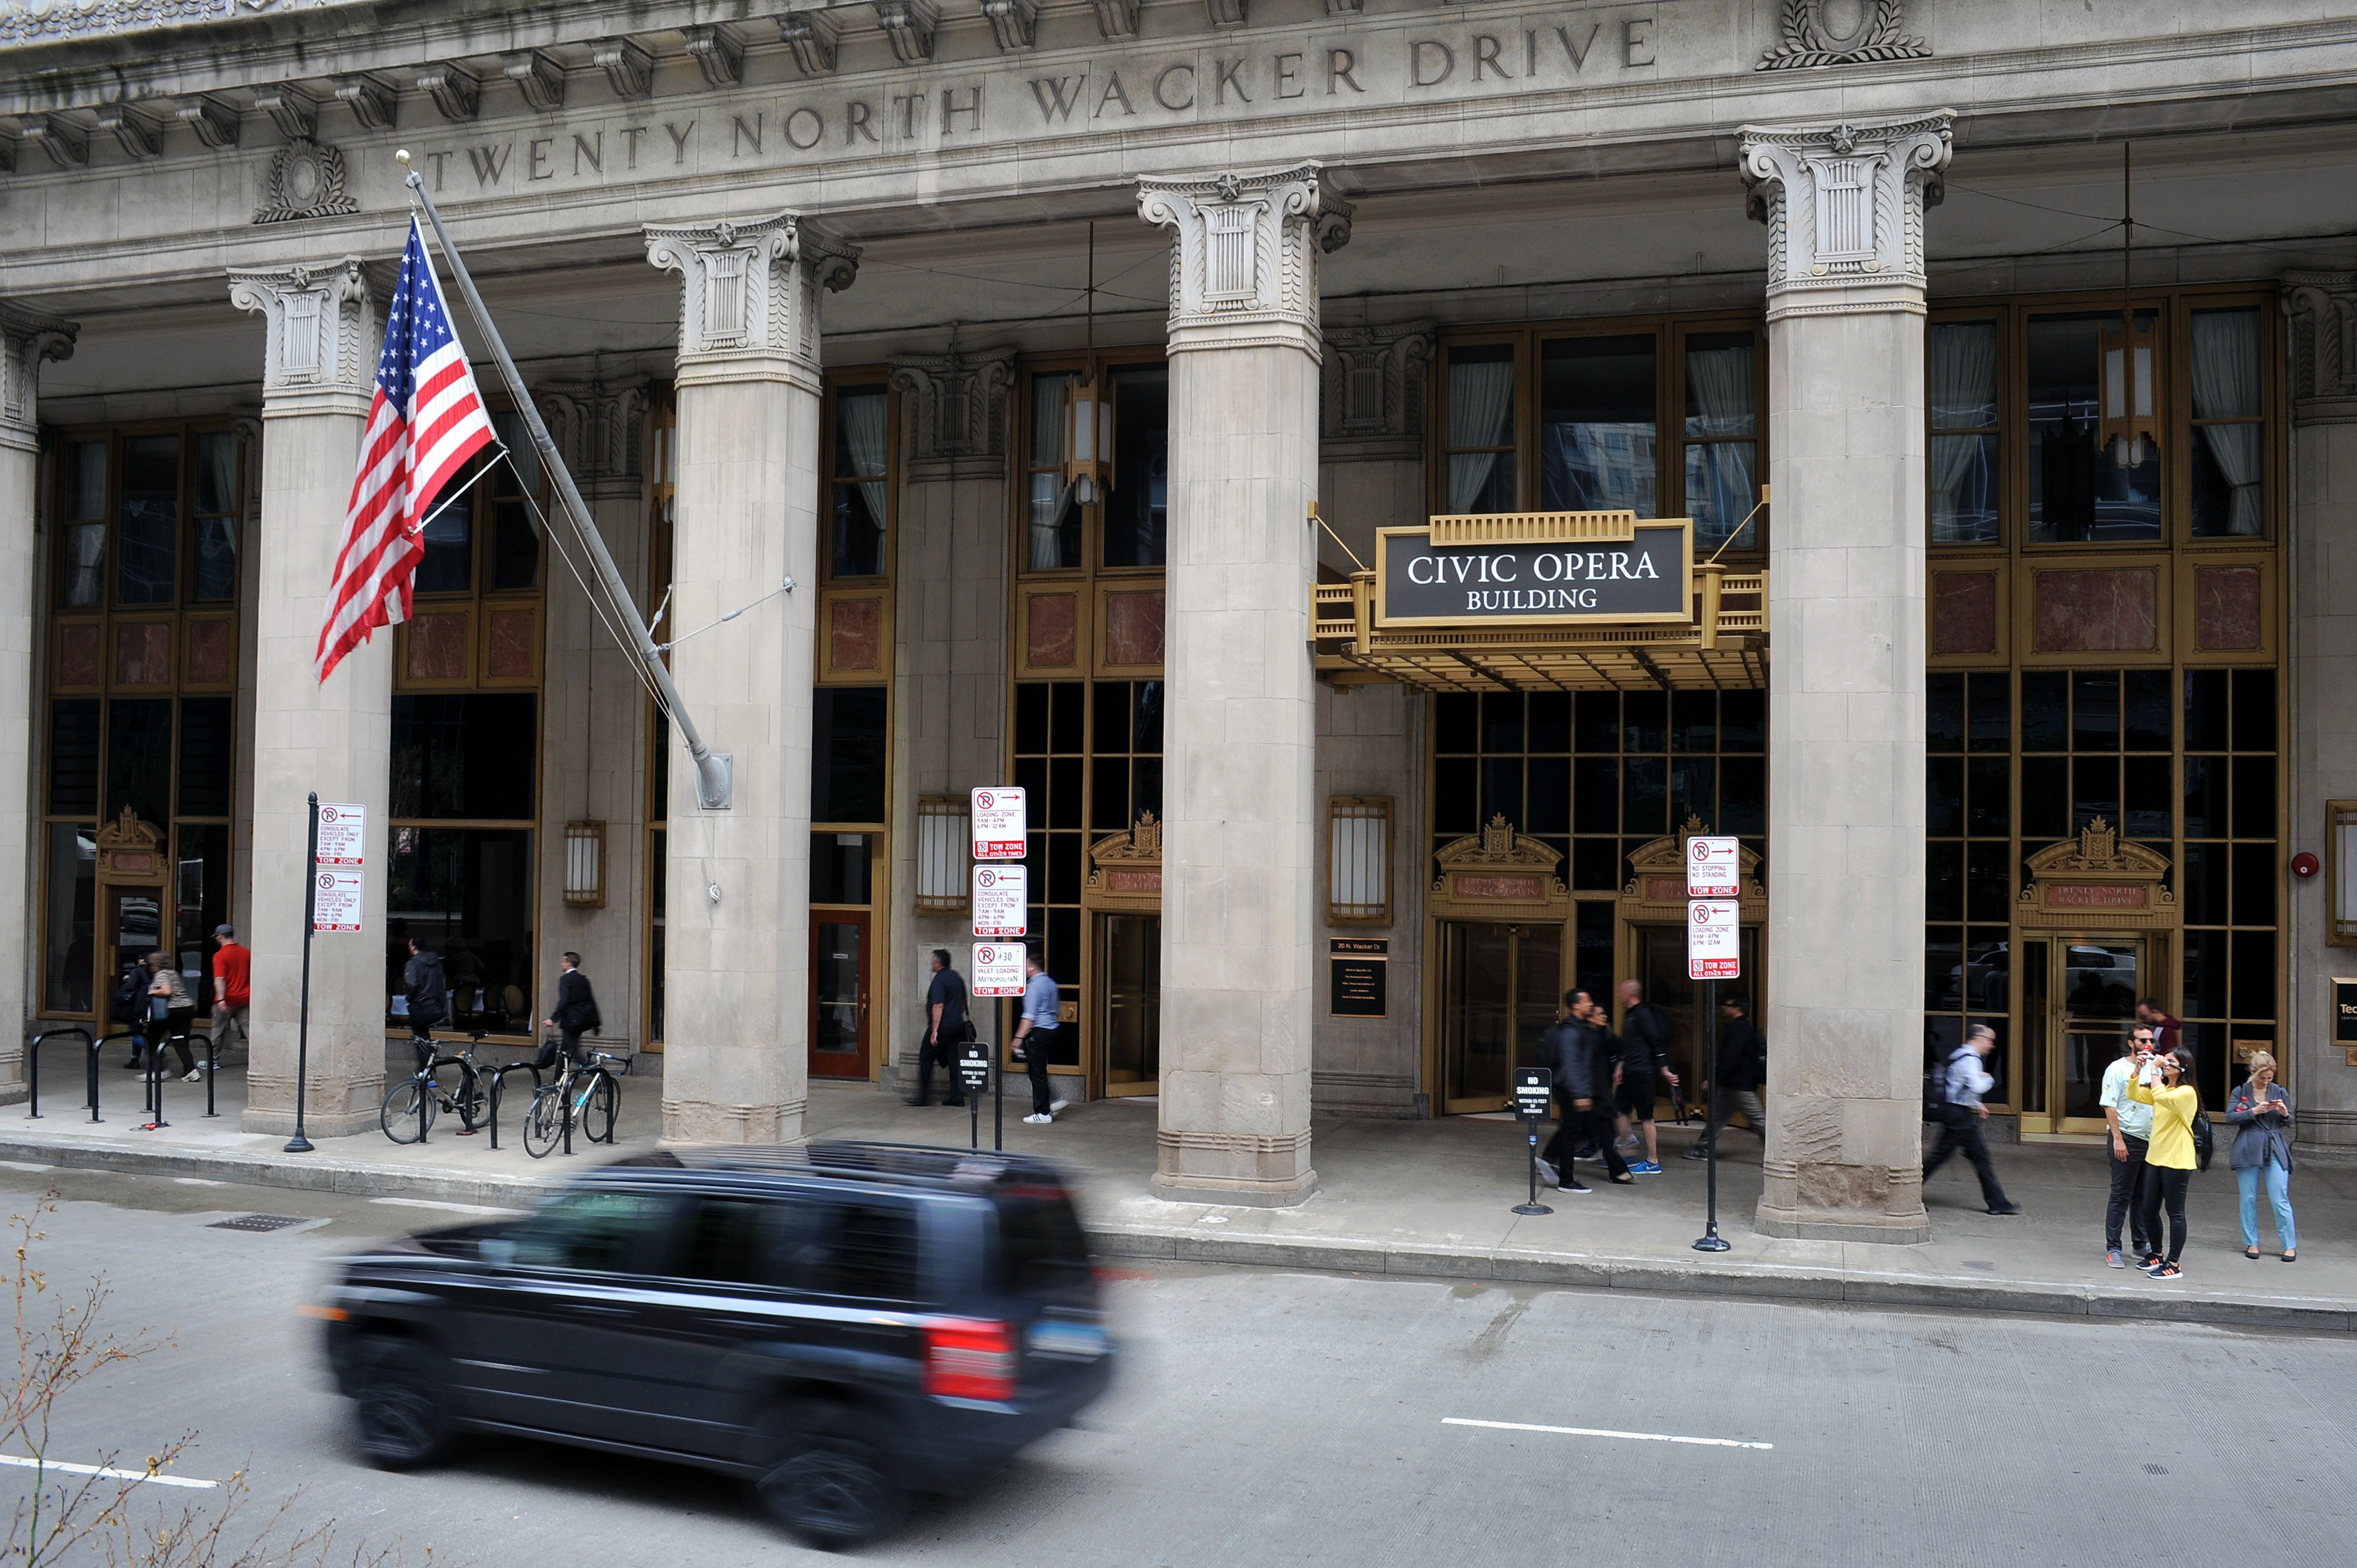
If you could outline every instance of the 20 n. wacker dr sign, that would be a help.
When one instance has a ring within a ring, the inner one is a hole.
[[[1377,626],[1506,625],[1585,621],[1625,623],[1691,620],[1692,529],[1688,519],[1639,521],[1628,511],[1435,517],[1424,527],[1378,530],[1375,607]]]

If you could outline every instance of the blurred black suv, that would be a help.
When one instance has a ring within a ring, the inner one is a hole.
[[[1107,1388],[1115,1359],[1085,1240],[1060,1173],[1034,1158],[909,1145],[837,1143],[792,1149],[661,1152],[587,1173],[523,1219],[430,1231],[347,1258],[326,1305],[327,1351],[340,1391],[356,1402],[361,1447],[374,1463],[398,1468],[432,1463],[465,1431],[506,1433],[681,1462],[748,1477],[779,1520],[817,1545],[846,1546],[888,1528],[908,1491],[958,1491],[1032,1441],[1068,1423]]]

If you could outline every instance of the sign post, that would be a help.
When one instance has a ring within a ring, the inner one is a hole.
[[[986,1042],[973,1040],[961,1045],[956,1068],[970,1112],[970,1147],[978,1150],[979,1108],[984,1090],[989,1086],[992,1079],[991,1046]]]
[[[1734,836],[1697,835],[1688,841],[1687,869],[1689,901],[1688,950],[1689,977],[1705,982],[1700,1044],[1708,1080],[1705,1136],[1706,1143],[1706,1231],[1693,1245],[1694,1250],[1713,1252],[1729,1251],[1731,1244],[1720,1235],[1716,1219],[1719,1081],[1717,1045],[1717,982],[1740,977],[1739,843]]]
[[[289,1153],[314,1152],[315,1147],[304,1134],[307,1075],[307,1031],[311,966],[311,946],[317,920],[317,868],[320,845],[320,805],[316,790],[308,795],[307,850],[305,871],[306,889],[298,1030],[298,1055],[296,1079],[296,1119],[293,1135],[283,1149]]]
[[[972,947],[971,990],[976,997],[1020,997],[1024,993],[1026,948],[1020,940],[1014,942],[975,942]],[[994,1071],[991,1077],[994,1102],[994,1148],[1003,1149],[1004,1071]]]
[[[974,862],[1022,862],[1028,854],[1027,790],[1019,786],[974,788],[970,794],[971,853]],[[1003,1070],[994,1072],[994,1147],[1003,1149],[1004,1097]],[[979,972],[975,977],[975,995],[1021,995],[1021,944],[1017,945],[1015,961],[1017,983],[1014,992],[983,992]],[[996,1009],[1002,1039],[1008,1034],[1004,1007]],[[974,906],[976,935],[981,935],[982,910],[978,898]],[[1020,874],[1028,868],[1014,867]]]
[[[1538,1202],[1537,1149],[1539,1126],[1548,1114],[1552,1094],[1552,1071],[1544,1068],[1516,1068],[1512,1090],[1516,1115],[1523,1122],[1526,1133],[1529,1192],[1527,1202],[1513,1207],[1510,1211],[1518,1215],[1535,1216],[1554,1213],[1552,1208]]]

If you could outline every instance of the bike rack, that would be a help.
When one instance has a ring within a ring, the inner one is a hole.
[[[125,1030],[108,1034],[91,1043],[88,1061],[87,1103],[93,1123],[101,1122],[100,1104],[101,1067],[103,1047],[116,1041],[127,1041],[141,1037],[132,1031]]]
[[[499,1112],[503,1094],[504,1077],[511,1072],[526,1071],[531,1072],[535,1090],[542,1086],[539,1069],[532,1061],[517,1061],[486,1070],[492,1082],[489,1094],[489,1109],[490,1148],[499,1149]]]
[[[75,1026],[48,1030],[34,1036],[27,1046],[27,1062],[28,1098],[28,1119],[39,1119],[38,1054],[40,1045],[48,1038],[62,1036],[80,1036],[86,1048],[94,1049],[89,1029]]]

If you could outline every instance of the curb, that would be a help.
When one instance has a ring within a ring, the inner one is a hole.
[[[2321,1298],[2256,1302],[2123,1292],[2090,1286],[1971,1282],[1890,1273],[1858,1275],[1757,1264],[1721,1266],[1514,1249],[1390,1246],[1351,1239],[1256,1240],[1147,1226],[1094,1226],[1087,1230],[1091,1241],[1105,1258],[1155,1259],[1222,1265],[1785,1301],[1796,1303],[2000,1313],[2068,1319],[2144,1320],[2330,1333],[2357,1333],[2357,1305]],[[555,1186],[574,1166],[547,1178],[383,1166],[342,1159],[0,1140],[0,1158],[72,1168],[199,1177],[231,1183],[372,1197],[401,1196],[504,1207],[526,1203]]]

